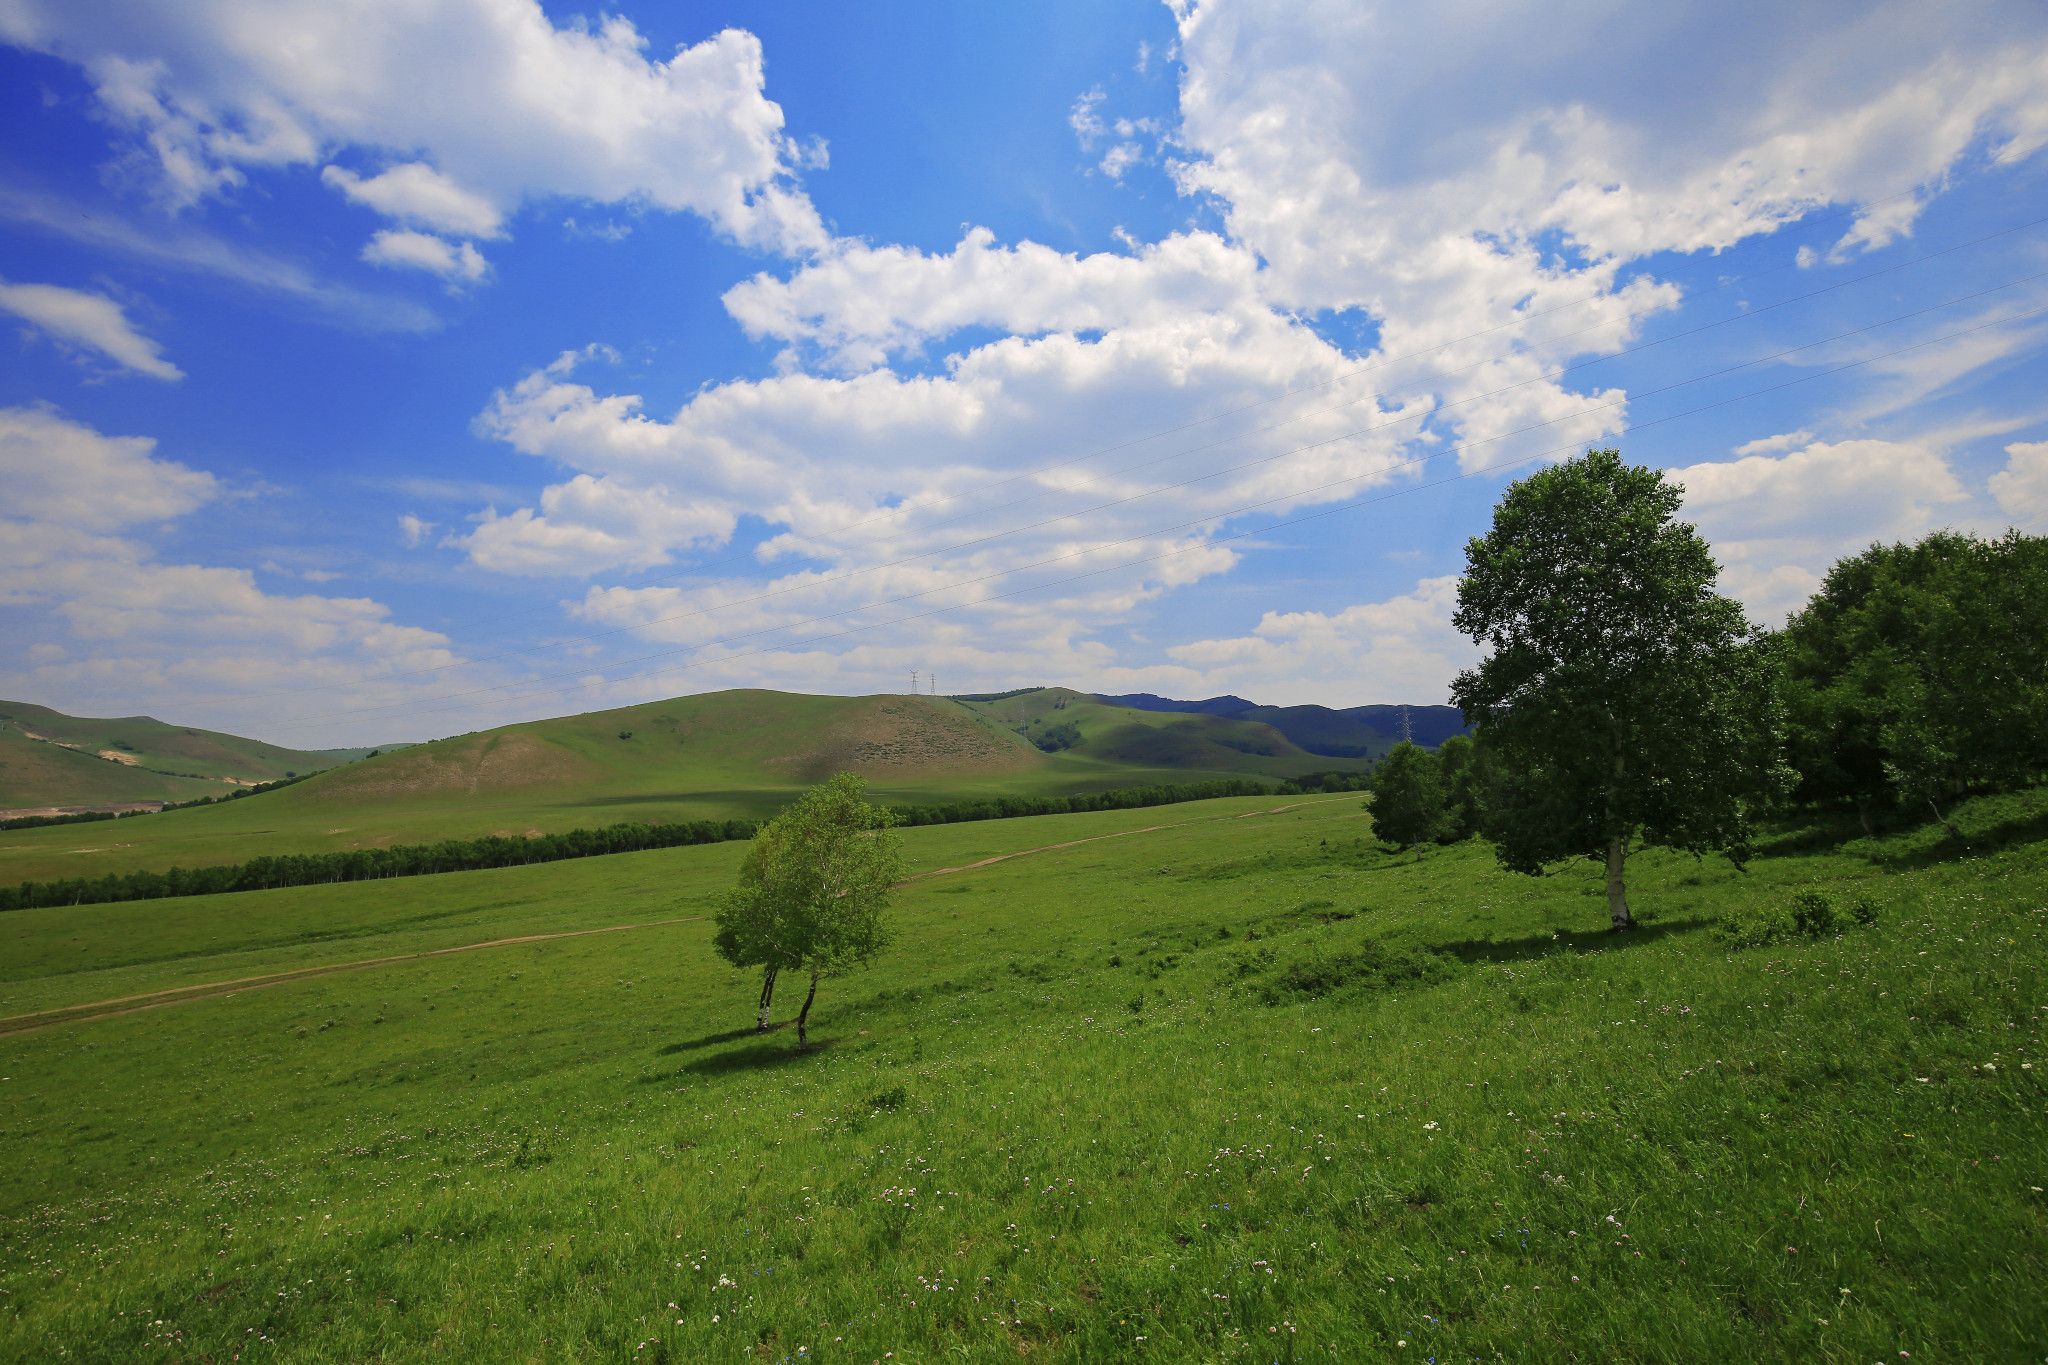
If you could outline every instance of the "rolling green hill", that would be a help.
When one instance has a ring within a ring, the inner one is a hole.
[[[233,735],[170,724],[145,716],[114,718],[77,717],[30,703],[0,701],[0,809],[107,806],[194,799],[337,766],[365,756],[370,749],[295,750]]]
[[[832,772],[853,771],[869,779],[876,799],[897,804],[933,804],[1000,795],[1037,795],[1235,777],[1278,778],[1353,764],[1310,755],[1266,725],[1207,716],[1143,712],[1109,705],[1067,689],[1038,689],[994,700],[898,695],[839,697],[747,690],[711,693],[502,727],[388,752],[246,800],[104,824],[0,832],[0,882],[246,861],[254,856],[557,831],[619,822],[763,816]]]

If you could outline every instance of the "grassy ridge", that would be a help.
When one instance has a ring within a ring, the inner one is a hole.
[[[1044,753],[1017,730],[1029,717],[945,698],[885,696],[850,698],[734,690],[501,728],[404,749],[231,805],[163,813],[110,825],[0,831],[0,883],[241,862],[260,855],[323,853],[460,839],[549,833],[621,823],[765,818],[814,781],[841,769],[866,775],[875,799],[894,805],[935,805],[1007,796],[1045,796],[1244,777],[1277,778],[1350,764],[1306,754],[1266,727],[1197,716],[1159,716],[1086,702],[1088,742],[1067,751]]]
[[[1354,797],[1243,819],[1272,800],[910,830],[909,851],[926,871],[1071,838],[1120,835],[913,883],[898,911],[899,943],[870,973],[826,984],[813,1056],[744,1032],[754,983],[715,964],[703,921],[437,958],[0,1039],[8,1103],[0,1120],[0,1333],[16,1356],[545,1359],[937,1358],[1346,1359],[1413,1351],[1418,1359],[2015,1359],[2044,1339],[2048,1147],[2041,1076],[2048,848],[1984,831],[2036,832],[2048,803],[2037,795],[1965,808],[1974,854],[1924,833],[1845,844],[1829,829],[1780,837],[1747,873],[1658,854],[1634,860],[1643,931],[1604,936],[1596,874],[1510,878],[1476,845],[1394,857],[1370,844]],[[9,1010],[515,932],[688,915],[729,879],[735,845],[414,880],[403,898],[360,885],[12,917],[0,965]],[[1733,954],[1707,930],[1728,910],[1818,886],[1874,898],[1881,920],[1836,939]]]
[[[368,749],[294,750],[243,737],[168,724],[148,717],[102,718],[76,717],[28,703],[0,701],[0,808],[89,805],[185,799],[226,793],[243,786],[334,767],[366,755]]]

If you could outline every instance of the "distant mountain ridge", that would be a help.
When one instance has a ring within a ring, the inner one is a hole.
[[[1300,749],[1321,756],[1337,758],[1377,758],[1402,739],[1404,718],[1415,743],[1432,748],[1466,730],[1461,712],[1454,706],[1430,705],[1370,704],[1347,708],[1332,708],[1311,704],[1282,707],[1262,705],[1231,694],[1188,702],[1146,693],[1095,695],[1103,703],[1139,710],[1207,715],[1269,724]]]

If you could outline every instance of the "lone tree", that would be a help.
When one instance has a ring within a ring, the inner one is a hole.
[[[1580,855],[1605,860],[1610,922],[1617,931],[1634,925],[1625,888],[1625,862],[1636,843],[1725,853],[1740,864],[1747,851],[1751,812],[1782,786],[1776,710],[1768,660],[1739,604],[1715,591],[1717,569],[1708,547],[1691,526],[1675,521],[1683,493],[1654,470],[1627,465],[1609,448],[1548,468],[1510,486],[1495,510],[1490,533],[1469,541],[1455,624],[1491,652],[1477,668],[1460,674],[1452,693],[1493,764],[1485,829],[1505,867],[1529,874]]]
[[[808,971],[810,986],[797,1019],[799,1048],[807,1046],[807,1023],[820,979],[868,961],[888,940],[881,917],[893,886],[903,873],[899,838],[890,831],[892,813],[866,803],[862,779],[843,773],[814,788],[760,829],[743,860],[737,884],[728,892],[716,917],[715,949],[735,967],[762,967],[764,976],[756,1029],[766,1030],[776,980],[782,971]]]
[[[1410,742],[1402,741],[1383,757],[1373,771],[1370,806],[1375,832],[1385,841],[1405,848],[1438,840],[1448,833],[1444,792],[1438,756]]]

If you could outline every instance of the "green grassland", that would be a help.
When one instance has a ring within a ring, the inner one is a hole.
[[[184,800],[227,793],[242,787],[334,767],[365,756],[369,749],[293,750],[242,737],[167,724],[148,717],[102,718],[75,717],[28,703],[0,701],[0,809],[54,806],[94,806],[139,802]]]
[[[868,971],[825,983],[809,1055],[746,1030],[757,981],[716,962],[703,915],[742,851],[733,844],[372,884],[8,915],[0,952],[0,1015],[531,934],[639,927],[390,963],[0,1036],[0,1356],[25,1360],[931,1360],[956,1359],[2006,1360],[2037,1357],[2048,1334],[2048,1134],[2041,1034],[2048,1015],[2048,792],[1963,805],[1964,844],[1934,829],[1867,841],[1827,825],[1778,832],[1747,871],[1656,853],[1630,862],[1641,930],[1608,936],[1597,870],[1514,878],[1478,843],[1395,856],[1375,845],[1356,798],[1255,799],[907,831],[914,880],[899,895],[895,945]],[[1712,932],[1720,918],[1817,888],[1876,903],[1878,923],[1818,940],[1734,952]]]
[[[556,831],[622,822],[766,816],[814,782],[842,769],[864,775],[876,800],[894,804],[937,804],[1006,795],[1047,795],[1234,777],[1276,778],[1361,764],[1309,755],[1266,726],[1195,715],[1161,715],[1105,705],[1051,688],[995,704],[916,696],[827,697],[760,691],[728,691],[504,727],[393,751],[247,800],[115,822],[0,832],[0,882],[240,862],[265,855]],[[1045,753],[1031,740],[1040,714],[1077,720],[1081,741],[1059,752]]]

